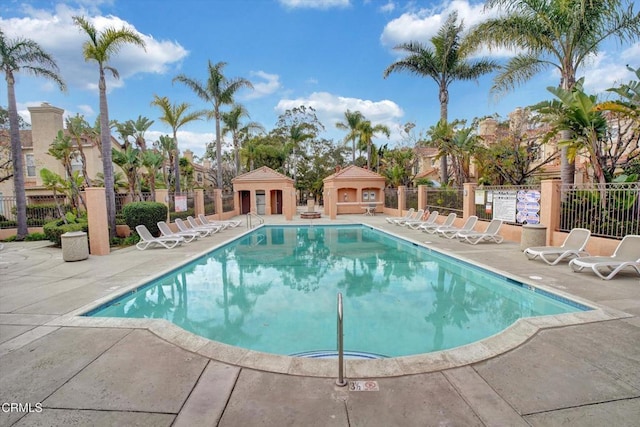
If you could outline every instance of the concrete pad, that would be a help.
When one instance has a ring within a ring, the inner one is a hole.
[[[394,378],[377,379],[380,391],[358,392],[350,391],[346,402],[349,415],[349,425],[364,426],[431,426],[449,425],[454,426],[484,426],[480,419],[441,373],[435,373]]]
[[[57,315],[43,315],[21,314],[13,314],[8,313],[4,314],[0,314],[0,325],[42,325],[47,323],[57,318]]]
[[[336,426],[359,425],[349,422],[343,400],[335,397],[338,393],[332,379],[310,378],[268,373],[243,369],[240,374],[228,404],[218,426],[252,426],[256,425],[277,426]]]
[[[15,311],[20,308],[33,304],[78,288],[87,284],[87,279],[68,278],[70,279],[61,280],[54,282],[45,283],[40,286],[13,292],[1,298],[0,299],[0,310],[6,313]],[[34,314],[51,314],[49,313],[36,313]]]
[[[43,326],[39,326],[12,339],[1,344],[0,345],[0,357],[4,355],[22,347],[34,341],[59,329],[60,328],[55,327]]]
[[[211,361],[209,363],[176,419],[172,427],[192,427],[216,425],[222,416],[224,410],[240,372],[239,368]]]
[[[48,297],[34,303],[13,310],[13,313],[32,313],[59,315],[67,313],[80,306],[83,306],[92,302],[98,297],[107,295],[114,292],[111,290],[105,289],[103,284],[86,284],[76,288]]]
[[[2,387],[0,387],[0,402],[28,402],[34,404],[38,402],[42,402],[52,393],[89,364],[102,353],[127,334],[130,330],[112,330],[98,329],[69,328],[56,331],[0,358],[0,378],[2,378]],[[24,415],[15,413],[3,414],[1,424],[5,425],[10,424]]]
[[[169,413],[177,414],[206,366],[207,359],[183,350],[156,337],[151,332],[135,330],[103,354],[49,397],[44,403],[47,407]]]
[[[139,427],[155,427],[170,426],[176,416],[168,414],[161,414],[134,412],[94,411],[57,409],[43,408],[42,413],[32,413],[22,418],[19,422],[13,425],[16,427],[33,426],[31,427],[44,426],[116,426]]]
[[[508,353],[474,365],[476,370],[492,388],[514,407],[522,415],[559,409],[611,400],[637,397],[640,392],[619,379],[612,376],[584,360],[582,354],[569,352],[542,339],[537,338]]]
[[[502,399],[472,368],[467,366],[465,367],[444,371],[444,375],[479,417],[486,426],[507,426],[516,427],[520,426],[525,427],[528,425],[517,412]]]
[[[0,324],[0,343],[5,342],[34,328],[34,326],[30,325],[4,325]]]
[[[541,335],[546,341],[564,349],[575,355],[580,355],[581,359],[597,367],[615,378],[619,378],[640,391],[640,327],[621,321],[610,321],[553,330],[544,331]]]
[[[624,427],[638,427],[640,418],[640,399],[630,399],[572,408],[530,415],[525,417],[527,421],[531,426],[538,427],[553,427],[561,425],[568,426],[595,427],[607,426]]]

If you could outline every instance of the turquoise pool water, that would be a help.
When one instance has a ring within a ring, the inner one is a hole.
[[[447,256],[442,255],[366,226],[264,226],[87,314],[91,316],[165,319],[195,334],[227,344],[264,352],[287,355],[331,351],[336,349],[336,294],[342,291],[344,302],[344,344],[347,351],[376,354],[391,357],[425,353],[456,347],[477,341],[502,331],[520,318],[580,311],[589,308],[529,287]]]

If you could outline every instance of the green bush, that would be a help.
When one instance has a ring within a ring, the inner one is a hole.
[[[80,218],[66,224],[63,220],[58,220],[47,223],[43,226],[44,233],[48,240],[54,242],[57,246],[61,246],[61,237],[63,233],[81,231],[88,232],[88,224],[86,220]]]
[[[188,209],[187,211],[179,212],[171,212],[170,214],[170,218],[171,222],[175,222],[175,218],[185,219],[189,216],[194,216],[195,214],[195,210],[193,209]]]
[[[166,220],[168,210],[166,205],[156,202],[133,202],[125,205],[121,211],[127,225],[134,231],[137,225],[145,225],[154,236],[159,235],[159,230],[157,226],[157,222]]]

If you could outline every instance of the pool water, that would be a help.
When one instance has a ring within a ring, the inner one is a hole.
[[[390,357],[426,353],[465,345],[498,333],[520,318],[582,311],[588,308],[559,297],[548,294],[453,258],[440,254],[366,226],[349,226],[264,226],[87,314],[91,316],[165,319],[192,333],[220,342],[253,350],[284,355],[318,354],[336,349],[336,301],[338,291],[344,295],[344,350]]]

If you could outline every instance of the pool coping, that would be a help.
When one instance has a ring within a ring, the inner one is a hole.
[[[533,281],[471,260],[457,253],[447,252],[424,243],[417,242],[370,224],[354,223],[350,225],[362,225],[441,254],[453,257],[469,264],[512,279],[531,287],[571,300],[591,308],[591,310],[564,314],[519,319],[505,330],[479,341],[451,349],[416,355],[370,360],[345,359],[345,375],[350,378],[393,377],[432,372],[459,367],[490,359],[519,347],[542,330],[633,317],[628,313],[602,306],[556,289],[549,288]],[[154,279],[170,272],[265,225],[261,225],[226,240],[220,244],[186,258],[181,262],[154,275],[151,279],[146,278],[48,322],[48,326],[141,329],[148,331],[168,342],[193,353],[231,365],[275,373],[302,376],[333,378],[337,377],[337,361],[333,359],[314,359],[271,354],[237,347],[210,340],[187,331],[164,319],[143,319],[87,317],[82,315],[144,285]]]

